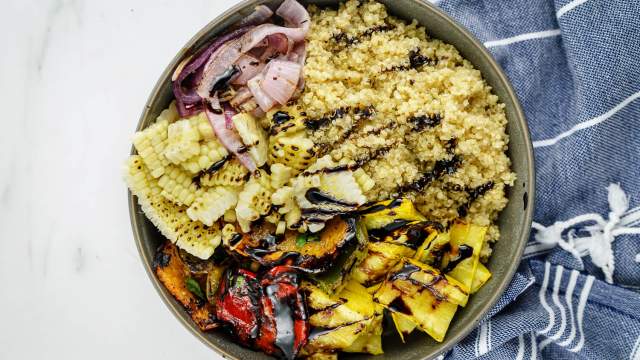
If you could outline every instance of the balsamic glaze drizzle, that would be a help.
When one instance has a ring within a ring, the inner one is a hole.
[[[464,189],[468,192],[468,197],[467,202],[459,206],[457,210],[460,217],[466,217],[469,208],[473,202],[490,190],[494,187],[494,181],[490,181],[486,183],[479,186],[475,188],[470,188]]]
[[[451,159],[439,160],[431,171],[425,173],[419,178],[413,182],[402,186],[399,190],[400,193],[404,193],[410,191],[420,191],[427,185],[433,181],[443,176],[453,174],[460,166],[463,160],[458,155],[454,155]]]

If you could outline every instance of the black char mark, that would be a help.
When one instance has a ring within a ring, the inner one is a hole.
[[[424,174],[414,182],[402,186],[399,190],[402,194],[409,191],[419,191],[433,181],[443,176],[453,174],[460,167],[462,160],[459,156],[455,155],[450,159],[441,160],[437,161],[433,169],[430,171]]]
[[[467,215],[469,207],[480,197],[490,190],[494,187],[494,181],[490,181],[475,188],[467,189],[466,190],[468,193],[468,197],[467,202],[457,208],[459,217],[464,217]]]
[[[420,53],[420,49],[414,49],[409,52],[408,60],[408,64],[399,65],[393,66],[382,71],[384,72],[405,71],[412,69],[417,69],[425,65],[434,66],[437,64],[437,60],[430,58],[425,56]]]
[[[372,27],[357,35],[349,35],[342,32],[334,34],[330,39],[335,42],[338,47],[345,48],[359,43],[371,37],[374,33],[390,31],[394,30],[395,26],[388,24],[383,24]]]
[[[468,258],[470,258],[473,254],[474,249],[471,247],[466,245],[462,245],[458,247],[458,252],[457,256],[451,259],[447,265],[442,271],[444,273],[448,273],[455,269],[459,263]]]
[[[441,123],[442,117],[440,114],[431,114],[427,115],[419,115],[410,117],[408,120],[412,125],[413,131],[419,132],[429,128],[433,128]]]
[[[228,83],[234,76],[240,72],[240,69],[236,65],[232,65],[231,67],[226,70],[215,79],[211,88],[210,93],[211,96],[214,96],[215,92],[220,91],[228,87]]]

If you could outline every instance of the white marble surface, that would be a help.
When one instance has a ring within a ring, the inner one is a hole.
[[[181,46],[206,23],[239,0],[191,0],[187,2],[163,0],[104,1],[74,0],[2,0],[0,16],[0,101],[3,111],[0,134],[0,309],[0,359],[110,359],[114,358],[167,359],[213,359],[220,358],[183,328],[160,300],[145,273],[134,245],[127,210],[125,186],[121,178],[121,166],[129,150],[130,138],[147,97],[161,72]]]

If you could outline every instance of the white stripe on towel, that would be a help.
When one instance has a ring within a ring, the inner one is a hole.
[[[576,326],[574,323],[573,297],[573,295],[579,274],[578,270],[572,270],[571,275],[567,289],[566,296],[566,301],[568,305],[569,309],[571,328],[571,330],[568,338],[563,341],[559,342],[558,345],[565,347],[570,344],[574,340],[576,333]]]
[[[564,333],[567,323],[565,308],[560,301],[559,296],[559,290],[563,274],[564,267],[560,266],[557,266],[556,271],[556,277],[554,283],[554,288],[552,296],[553,301],[560,310],[560,326],[557,332],[546,339],[539,344],[539,348],[541,351],[552,342],[559,339]]]
[[[507,45],[528,40],[557,36],[561,33],[560,29],[554,29],[537,32],[527,33],[503,39],[484,42],[484,46],[488,48]]]
[[[546,292],[548,287],[549,279],[550,268],[551,264],[549,262],[545,262],[545,271],[542,285],[539,292],[539,298],[540,302],[543,307],[547,312],[549,317],[549,321],[547,327],[541,330],[537,331],[538,334],[542,334],[546,333],[553,327],[555,320],[555,313],[552,307],[547,304],[546,297]]]
[[[532,333],[531,331],[531,355],[530,359],[532,360],[536,360],[537,358],[537,351],[536,336],[533,331]]]
[[[480,356],[486,354],[489,350],[489,340],[490,342],[489,336],[490,320],[486,320],[481,326],[479,332],[478,339],[478,343],[477,347],[476,356]]]
[[[580,336],[578,343],[574,347],[568,350],[573,352],[577,352],[581,350],[584,345],[585,339],[584,340],[583,323],[584,311],[589,294],[595,278],[592,276],[588,276],[583,287],[580,297],[577,312],[577,321],[578,329]]]
[[[574,0],[563,6],[557,11],[556,16],[558,19],[566,13],[572,10],[578,6],[586,2],[588,0]]]
[[[640,97],[640,91],[639,91],[624,100],[616,106],[607,112],[599,116],[578,124],[573,127],[569,130],[558,135],[556,137],[544,140],[534,141],[532,146],[535,148],[550,146],[555,144],[559,141],[567,137],[572,135],[578,131],[594,126],[605,121],[614,115],[623,108],[632,102]]]
[[[525,347],[524,338],[522,334],[518,336],[518,352],[516,358],[516,360],[522,360],[524,359]]]
[[[640,338],[639,336],[635,343],[629,356],[629,360],[640,360]]]

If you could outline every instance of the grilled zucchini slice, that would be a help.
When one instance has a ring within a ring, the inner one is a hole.
[[[412,257],[416,252],[416,248],[421,244],[428,243],[438,235],[439,225],[428,222],[412,222],[401,228],[396,230],[385,236],[383,241],[379,242],[370,242],[368,246],[368,252],[366,257],[358,267],[354,270],[353,279],[367,286],[380,282],[384,279],[384,277],[398,262],[403,257]]]
[[[311,283],[302,284],[307,294],[307,302],[309,309],[309,322],[312,327],[308,343],[303,350],[304,354],[326,353],[338,351],[359,352],[366,352],[372,354],[378,354],[382,353],[381,339],[382,306],[373,302],[372,297],[363,286],[353,281],[349,281],[341,292],[334,296],[330,296]]]
[[[471,224],[467,224],[460,222],[455,222],[450,231],[450,248],[443,258],[442,270],[449,275],[462,283],[467,292],[471,291],[473,282],[479,262],[479,258],[487,228]]]
[[[492,275],[491,273],[485,265],[479,262],[474,277],[471,287],[471,294],[475,293],[489,280]]]
[[[391,312],[391,317],[397,331],[403,343],[405,342],[405,336],[407,336],[413,332],[417,326],[415,322],[408,316],[402,313],[398,312]]]
[[[430,266],[411,259],[403,258],[389,274],[384,282],[374,295],[374,301],[383,305],[390,311],[404,315],[421,329],[438,341],[443,341],[450,322],[454,315],[458,305],[465,306],[468,299],[468,293],[462,289],[462,284],[453,278]]]
[[[424,221],[427,219],[417,211],[411,201],[405,198],[400,198],[398,199],[381,201],[361,210],[362,220],[367,228],[368,230],[389,228],[395,224],[407,223],[413,221]]]

